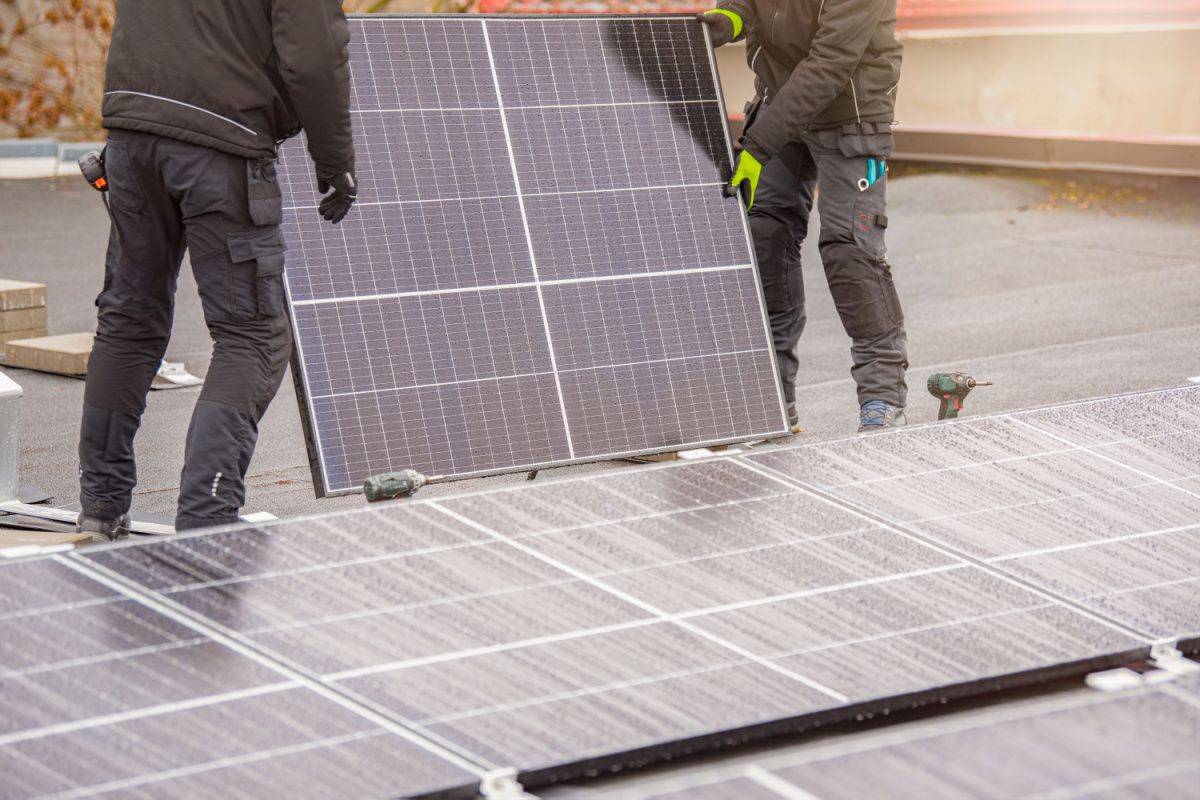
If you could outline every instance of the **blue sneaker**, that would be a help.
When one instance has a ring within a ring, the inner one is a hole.
[[[860,409],[860,426],[857,433],[870,433],[879,432],[889,428],[903,427],[906,423],[906,419],[903,408],[888,404],[884,401],[877,400],[865,403]]]

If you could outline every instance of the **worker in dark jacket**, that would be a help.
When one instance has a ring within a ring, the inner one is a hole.
[[[819,187],[821,220],[820,251],[828,283],[844,328],[852,339],[853,376],[857,382],[861,433],[905,424],[907,354],[903,315],[886,256],[886,159],[893,151],[891,127],[903,48],[895,38],[896,0],[721,0],[717,9],[698,15],[710,28],[714,46],[745,38],[748,62],[756,76],[757,98],[748,106],[741,152],[732,184],[743,187],[793,433],[799,430],[794,386],[798,365],[794,350],[805,325],[804,293],[800,267],[800,247],[806,235],[815,189]]]
[[[137,481],[132,444],[145,407],[145,398],[169,342],[178,273],[186,247],[214,346],[212,360],[188,430],[176,521],[177,530],[235,522],[245,498],[244,478],[256,443],[258,422],[278,389],[292,350],[291,329],[284,309],[282,200],[275,169],[276,144],[304,129],[321,194],[320,213],[334,224],[345,216],[357,194],[349,110],[348,25],[338,0],[119,0],[106,71],[102,124],[111,132],[103,156],[112,223],[94,347],[89,360],[79,451],[82,513],[77,527],[102,542],[128,535],[132,491]]]

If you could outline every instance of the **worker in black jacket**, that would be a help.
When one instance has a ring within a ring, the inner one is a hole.
[[[891,127],[903,48],[895,37],[896,0],[720,0],[717,9],[698,15],[709,26],[714,46],[745,38],[748,62],[755,74],[757,97],[748,105],[742,147],[732,185],[743,186],[785,395],[794,432],[799,431],[794,385],[799,363],[793,352],[805,325],[804,294],[800,266],[800,247],[806,235],[815,188],[819,188],[821,220],[820,251],[828,283],[845,330],[852,339],[853,375],[858,387],[859,432],[871,432],[905,424],[907,353],[902,311],[885,252],[887,158],[893,151]]]
[[[357,194],[349,110],[348,25],[338,0],[119,0],[106,70],[102,125],[110,131],[103,155],[112,223],[94,347],[89,360],[79,448],[82,511],[77,528],[104,542],[127,535],[132,491],[137,481],[132,447],[148,391],[169,342],[178,273],[187,248],[214,348],[212,360],[188,430],[176,521],[177,530],[235,522],[245,498],[244,478],[256,443],[258,422],[278,389],[292,350],[291,329],[284,309],[282,199],[275,172],[276,144],[304,129],[321,194],[320,214],[335,224],[346,215]]]

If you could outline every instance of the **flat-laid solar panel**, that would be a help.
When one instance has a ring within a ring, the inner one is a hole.
[[[301,137],[281,148],[281,182],[286,197],[287,283],[297,342],[296,372],[319,495],[356,491],[370,474],[402,468],[462,477],[743,440],[784,433],[786,424],[747,226],[740,204],[721,195],[731,153],[705,28],[689,17],[520,18],[372,16],[351,19],[352,116],[362,190],[351,214],[335,228],[319,218],[314,174]]]
[[[199,708],[177,730],[190,732],[216,712],[237,718],[285,712],[294,721],[325,701],[364,720],[362,728],[295,730],[245,740],[224,758],[270,760],[275,752],[368,733],[424,766],[406,775],[415,795],[460,789],[490,769],[513,767],[530,786],[724,743],[1126,664],[1149,657],[1152,645],[1173,641],[1195,651],[1200,563],[1194,548],[1197,461],[1186,437],[1200,429],[1200,387],[894,431],[863,438],[580,476],[572,479],[365,507],[361,510],[83,551],[46,560],[0,565],[0,641],[20,643],[0,653],[0,719],[12,720],[0,741],[0,765],[28,761],[23,742],[84,728],[108,742],[153,732],[165,753],[188,752],[178,770],[206,763],[175,728],[134,728],[150,711]],[[122,780],[151,784],[177,767],[128,760]],[[109,767],[96,764],[71,777],[73,792],[109,781]],[[1098,510],[1091,521],[1054,512],[1083,497]],[[211,772],[210,793],[235,784],[241,774]],[[1051,509],[1026,526],[1011,514],[1022,507]],[[337,748],[326,754],[341,771],[354,757]],[[30,786],[39,787],[41,767],[22,766]],[[1147,517],[1145,498],[1173,495]],[[81,678],[103,667],[93,694]],[[223,691],[242,704],[220,705]]]

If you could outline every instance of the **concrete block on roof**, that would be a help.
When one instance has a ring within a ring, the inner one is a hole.
[[[94,335],[89,332],[62,335],[5,342],[5,365],[11,367],[16,367],[71,376],[86,376],[88,358],[92,349]]]
[[[18,330],[6,332],[0,331],[0,346],[7,344],[8,342],[47,337],[49,330],[45,327],[23,330]]]
[[[39,307],[9,310],[0,310],[0,334],[8,332],[46,329],[48,325],[47,309],[44,305]]]
[[[46,286],[43,284],[12,280],[0,279],[0,312],[43,307],[47,306],[47,299]]]

